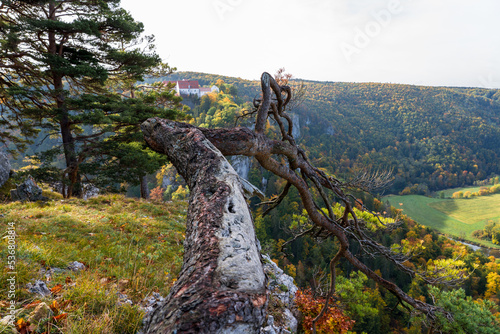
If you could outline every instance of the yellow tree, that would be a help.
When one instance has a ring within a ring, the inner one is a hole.
[[[485,293],[485,298],[492,299],[494,298],[497,299],[496,296],[499,291],[500,287],[500,276],[498,273],[494,272],[490,272],[487,276],[487,283],[486,285],[487,289]]]

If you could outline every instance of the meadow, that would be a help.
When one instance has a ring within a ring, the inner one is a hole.
[[[475,238],[471,235],[473,231],[483,229],[486,224],[491,221],[500,221],[500,193],[491,195],[474,197],[469,199],[433,198],[417,195],[393,196],[394,195],[384,197],[384,202],[388,202],[397,209],[402,209],[405,214],[420,224],[430,227],[444,234],[460,238],[480,244],[484,246],[498,248],[498,246],[488,241]],[[462,189],[455,189],[445,192],[446,196],[454,192],[461,190],[468,190],[470,191],[476,188],[464,188]]]
[[[174,283],[182,264],[186,203],[182,201],[161,204],[117,195],[107,195],[87,200],[72,199],[68,200],[57,199],[43,203],[23,203],[17,202],[0,204],[0,255],[3,264],[0,270],[0,286],[5,286],[14,271],[16,280],[15,301],[19,310],[16,315],[18,330],[23,332],[44,333],[134,333],[140,328],[148,298],[156,294],[165,297]],[[16,247],[14,268],[8,268],[6,261],[8,255],[7,238],[9,226],[14,228],[16,233]],[[44,281],[50,292],[46,297],[29,292],[28,284],[38,280]],[[0,290],[0,319],[8,314],[9,298],[7,288]],[[33,312],[42,302],[50,306],[50,311],[43,317],[34,321]],[[82,270],[71,270],[67,268],[76,261],[84,266]],[[0,333],[17,333],[7,326],[0,325]],[[31,318],[31,324],[26,323]]]

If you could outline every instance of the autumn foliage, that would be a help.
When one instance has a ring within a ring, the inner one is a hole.
[[[163,195],[164,189],[159,186],[155,188],[153,188],[150,192],[150,199],[155,202],[161,202],[163,199]]]
[[[316,326],[317,333],[346,333],[353,328],[355,321],[350,319],[343,311],[343,310],[335,306],[330,306],[321,318],[317,321]],[[302,326],[305,333],[312,333],[312,323],[314,319],[321,311],[325,303],[325,298],[314,298],[310,289],[304,290],[301,289],[297,291],[295,300],[299,310],[303,316]],[[333,301],[330,301],[330,305],[335,305]]]

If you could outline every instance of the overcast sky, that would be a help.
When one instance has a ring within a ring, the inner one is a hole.
[[[274,73],[282,66],[296,78],[324,81],[407,83],[421,85],[500,88],[500,1],[494,0],[260,0],[122,0],[122,7],[130,11],[135,19],[145,24],[146,33],[155,35],[158,52],[165,62],[181,71],[194,71],[252,79],[258,79],[263,71]]]

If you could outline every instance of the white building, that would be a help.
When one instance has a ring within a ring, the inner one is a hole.
[[[219,88],[215,86],[209,87],[200,87],[198,80],[183,80],[181,81],[166,81],[163,83],[167,84],[173,82],[176,84],[174,88],[176,90],[177,94],[187,96],[192,95],[196,95],[199,97],[214,91],[219,92]]]

